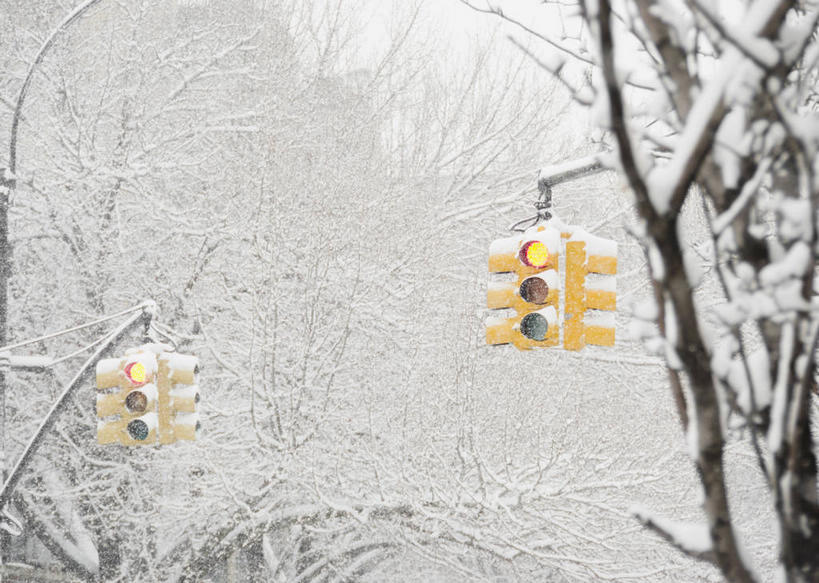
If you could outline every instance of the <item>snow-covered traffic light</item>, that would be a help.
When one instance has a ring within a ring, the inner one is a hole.
[[[615,275],[617,271],[617,246],[616,242],[591,235],[578,229],[566,244],[566,285],[564,339],[564,348],[570,350],[580,350],[587,344],[606,346],[613,346],[615,341],[616,280]]]
[[[102,359],[96,365],[97,397],[96,405],[98,420],[97,436],[99,444],[105,444],[118,442],[124,445],[141,445],[157,443],[158,417],[157,413],[158,391],[156,384],[157,362],[156,354],[149,351],[132,352],[123,358]]]
[[[200,399],[198,381],[199,361],[195,356],[175,353],[171,347],[163,344],[146,344],[139,348],[128,350],[125,357],[100,360],[96,366],[97,386],[98,442],[102,444],[117,443],[125,445],[168,444],[180,440],[195,440],[200,426],[198,404]]]
[[[503,311],[500,315],[491,317],[486,324],[486,344],[512,344],[521,350],[558,345],[559,339],[558,316],[559,302],[559,266],[560,232],[552,227],[542,225],[528,230],[521,235],[497,240],[490,245],[489,271],[501,280],[490,281],[487,296],[487,306],[491,309]]]
[[[196,440],[200,426],[198,405],[200,398],[198,382],[199,362],[197,356],[166,352],[159,354],[159,364],[160,416],[163,427],[167,424],[168,430],[162,431],[160,439],[162,443],[168,443],[179,440]]]

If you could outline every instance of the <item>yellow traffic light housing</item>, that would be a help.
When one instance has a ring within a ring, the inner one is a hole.
[[[179,440],[195,440],[200,426],[198,409],[199,395],[198,379],[199,363],[195,356],[179,354],[171,351],[170,347],[160,344],[149,344],[139,348],[128,351],[125,357],[99,360],[96,369],[97,390],[98,440],[100,444],[119,443],[123,445],[169,444]]]
[[[105,359],[98,361],[96,369],[97,390],[98,442],[104,444],[119,442],[124,445],[144,445],[156,443],[158,431],[157,403],[158,393],[155,382],[157,369],[156,355],[148,351],[132,353],[123,358]]]
[[[199,409],[198,405],[200,398],[198,382],[199,362],[197,356],[173,353],[161,353],[159,359],[160,421],[162,426],[168,429],[162,433],[162,443],[168,443],[179,440],[188,440],[192,441],[196,439],[200,428]]]
[[[577,230],[566,244],[566,286],[564,336],[564,348],[568,350],[580,350],[587,344],[606,346],[613,346],[615,342],[615,330],[614,313],[616,309],[616,298],[615,275],[617,271],[617,242],[590,235],[581,230]],[[591,273],[593,281],[588,278]]]
[[[490,282],[487,297],[487,305],[490,309],[506,311],[501,316],[490,318],[486,326],[486,344],[512,344],[520,350],[558,345],[559,341],[558,312],[559,306],[559,264],[560,232],[552,227],[542,225],[529,229],[521,235],[495,240],[490,247],[489,271],[504,279]]]

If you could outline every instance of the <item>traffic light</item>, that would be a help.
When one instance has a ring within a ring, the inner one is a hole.
[[[179,440],[196,440],[200,426],[198,407],[200,396],[198,382],[199,362],[196,356],[168,352],[164,352],[159,355],[158,365],[159,375],[159,390],[160,424],[163,428],[160,437],[161,443],[169,443]]]
[[[617,271],[617,246],[616,242],[591,235],[581,230],[576,230],[566,245],[566,288],[564,328],[564,348],[568,350],[580,350],[587,344],[606,346],[613,346],[615,342],[615,324],[616,296],[615,275]]]
[[[198,409],[199,395],[198,379],[199,363],[195,356],[169,352],[170,348],[162,344],[147,344],[139,348],[129,350],[124,357],[99,360],[96,369],[97,390],[98,440],[99,444],[119,443],[125,445],[168,444],[180,440],[195,440],[200,426]]]
[[[558,312],[559,306],[559,264],[560,232],[552,227],[542,225],[529,229],[521,235],[495,240],[490,247],[489,271],[501,279],[490,282],[487,295],[487,306],[492,309],[505,311],[504,315],[490,318],[486,325],[486,342],[491,345],[511,343],[520,350],[558,345],[559,341]]]
[[[96,406],[98,419],[97,435],[99,444],[105,444],[118,442],[124,445],[143,445],[157,443],[158,425],[157,409],[158,393],[156,382],[157,364],[156,354],[148,351],[132,353],[122,358],[104,359],[99,361],[96,366],[97,396]]]

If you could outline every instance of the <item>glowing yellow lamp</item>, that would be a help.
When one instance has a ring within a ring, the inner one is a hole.
[[[130,381],[136,384],[142,384],[146,382],[147,378],[147,372],[145,366],[140,362],[132,362],[125,367],[124,372]]]
[[[532,240],[525,243],[521,248],[519,255],[520,260],[527,266],[538,268],[543,268],[549,264],[550,256],[549,252],[545,244],[538,240]]]

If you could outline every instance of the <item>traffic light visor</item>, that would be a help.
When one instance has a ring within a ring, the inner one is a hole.
[[[145,365],[141,361],[136,361],[127,364],[124,369],[126,377],[133,383],[138,385],[146,383],[147,377],[147,373]]]
[[[527,266],[538,268],[542,268],[548,265],[550,261],[550,255],[547,247],[542,241],[536,240],[530,240],[523,244],[519,253],[519,259]]]

